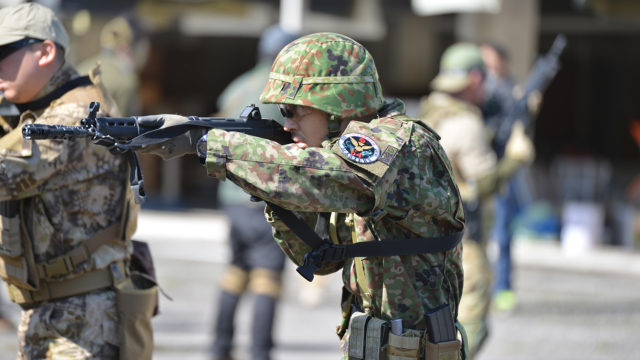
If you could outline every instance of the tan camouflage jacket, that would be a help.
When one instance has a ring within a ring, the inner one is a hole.
[[[80,125],[80,120],[87,115],[89,102],[103,100],[103,95],[96,85],[75,88],[51,103],[47,108],[34,113],[28,110],[21,114],[20,125],[11,132],[0,138],[0,200],[24,200],[26,226],[30,232],[35,261],[39,263],[63,255],[108,226],[120,220],[124,207],[123,197],[128,190],[128,165],[123,157],[110,154],[107,148],[91,144],[87,138],[74,141],[50,140],[26,141],[21,138],[21,125],[28,122],[48,124]],[[93,255],[90,262],[78,265],[73,272],[79,273],[96,268],[103,268],[113,261],[126,258],[132,249],[118,245],[101,246]],[[36,98],[43,97],[78,74],[70,65],[65,65]],[[128,220],[128,237],[135,231],[138,209],[132,202]]]
[[[315,224],[316,212],[337,212],[335,241],[346,243],[383,240],[390,241],[413,237],[428,237],[453,233],[463,228],[464,216],[458,190],[453,180],[449,161],[439,144],[437,134],[422,124],[399,114],[372,120],[368,123],[352,121],[340,139],[326,140],[322,148],[301,149],[294,145],[283,145],[239,133],[211,130],[208,136],[207,170],[210,175],[222,179],[227,178],[254,195],[300,213],[307,218],[310,225]],[[462,290],[461,244],[445,253],[364,258],[360,270],[352,259],[340,263],[327,263],[315,274],[326,274],[343,268],[343,282],[349,292],[356,295],[356,303],[368,302],[372,315],[385,319],[403,318],[405,328],[424,328],[424,312],[449,302],[455,314]],[[310,248],[276,219],[271,218],[275,239],[290,258],[299,266]],[[343,151],[353,141],[370,144],[355,152]],[[376,222],[367,215],[377,208],[384,216]],[[349,315],[345,311],[343,325]]]
[[[483,195],[476,185],[476,180],[496,171],[497,161],[496,155],[490,146],[489,138],[484,125],[481,112],[477,107],[457,99],[445,93],[439,92],[434,92],[422,99],[420,104],[421,114],[421,119],[436,130],[441,137],[441,143],[452,162],[456,179],[464,201],[475,201]]]

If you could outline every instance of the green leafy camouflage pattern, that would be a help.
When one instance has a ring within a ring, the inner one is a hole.
[[[19,359],[118,359],[119,353],[118,322],[116,306],[116,296],[113,290],[93,292],[60,300],[47,302],[33,309],[23,311],[21,322],[18,329],[20,349],[19,354]]]
[[[273,64],[269,80],[260,98],[261,103],[275,103],[301,105],[312,107],[335,116],[336,119],[357,119],[376,112],[384,103],[382,92],[373,58],[365,48],[354,40],[343,35],[332,33],[316,33],[299,38],[282,49]]]
[[[209,175],[222,179],[227,178],[252,194],[286,208],[297,211],[313,226],[317,212],[338,212],[338,242],[345,243],[372,241],[393,241],[405,238],[434,236],[452,233],[463,229],[464,219],[461,201],[446,154],[439,144],[437,134],[419,122],[411,120],[399,112],[404,105],[398,100],[393,107],[385,107],[387,112],[384,117],[373,119],[369,123],[352,121],[345,132],[357,133],[367,136],[377,144],[383,153],[389,146],[398,146],[395,156],[382,157],[373,164],[375,174],[364,169],[360,164],[346,160],[334,151],[337,139],[325,140],[322,147],[301,149],[295,145],[281,145],[267,140],[233,132],[227,132],[215,129],[209,132],[206,164]],[[363,258],[364,279],[358,279],[352,259],[341,263],[327,263],[315,274],[325,274],[343,269],[344,285],[361,306],[363,291],[370,299],[369,311],[375,316],[385,319],[403,318],[405,328],[424,329],[424,313],[444,303],[450,304],[455,317],[463,286],[463,272],[461,264],[462,245],[444,253]],[[274,227],[274,237],[285,252],[298,265],[310,248],[267,210],[267,217]],[[367,216],[376,207],[387,214],[376,222]],[[345,313],[343,325],[349,315]]]
[[[33,235],[31,239],[35,262],[44,262],[62,255],[79,246],[92,236],[120,219],[124,206],[123,201],[125,192],[129,192],[127,165],[125,157],[111,155],[106,147],[92,145],[88,139],[78,139],[74,141],[51,140],[25,141],[20,138],[20,126],[0,139],[0,152],[0,200],[29,199],[30,205],[26,209],[26,217],[31,225]],[[70,319],[70,323],[63,325],[78,333],[74,337],[76,344],[94,344],[102,342],[102,332],[91,332],[83,330],[85,323],[96,320],[82,317],[73,304],[86,301],[84,295],[58,300],[53,308],[45,302],[29,312],[24,312],[20,326],[23,350],[28,354],[45,354],[49,346],[67,343],[55,328],[47,328],[46,323],[39,324],[43,319],[61,321],[59,325]],[[101,93],[95,85],[73,89],[45,109],[34,113],[28,111],[22,114],[20,122],[33,121],[44,124],[80,125],[80,120],[86,116],[89,102],[102,99]],[[90,261],[77,265],[70,274],[58,276],[55,280],[73,277],[90,270],[104,268],[110,263],[127,258],[132,250],[129,241],[126,245],[104,245],[93,253]],[[51,80],[37,98],[45,95],[78,74],[66,64]],[[135,231],[138,207],[130,202],[128,236]],[[43,331],[48,331],[49,341],[40,341]],[[66,309],[74,310],[75,315],[65,313]],[[100,347],[86,347],[89,352]],[[33,355],[28,358],[47,358]],[[111,298],[115,295],[111,291],[107,297]],[[16,139],[13,144],[7,139]]]
[[[421,112],[423,121],[432,126],[442,137],[441,143],[451,160],[464,204],[473,204],[480,210],[467,212],[467,230],[464,235],[463,244],[465,248],[463,259],[464,277],[464,290],[457,317],[467,331],[469,351],[472,356],[479,350],[487,336],[487,319],[491,297],[492,272],[485,249],[484,237],[482,233],[482,202],[498,188],[494,182],[489,186],[478,186],[481,178],[497,172],[497,163],[496,156],[490,146],[480,111],[477,107],[443,92],[434,91],[421,100]]]

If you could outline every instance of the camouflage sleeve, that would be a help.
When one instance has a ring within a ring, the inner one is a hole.
[[[212,129],[208,135],[208,140],[206,164],[208,175],[221,179],[228,178],[251,194],[289,209],[304,212],[321,212],[361,213],[372,209],[374,205],[374,193],[343,161],[329,149],[319,148],[300,149],[295,144],[281,145],[268,140],[239,133]]]
[[[19,199],[35,195],[46,190],[61,187],[69,183],[91,177],[110,168],[109,164],[99,161],[105,157],[93,154],[97,152],[108,152],[108,150],[97,146],[92,146],[87,139],[79,139],[75,141],[49,140],[40,140],[32,142],[32,150],[30,156],[10,155],[0,155],[0,200]],[[86,111],[86,106],[76,103],[69,103],[51,108],[35,121],[35,123],[77,125]]]

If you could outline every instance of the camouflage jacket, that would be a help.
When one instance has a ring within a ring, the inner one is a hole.
[[[0,201],[25,200],[25,222],[30,232],[35,261],[41,263],[65,254],[121,218],[128,189],[128,165],[123,157],[111,155],[106,147],[92,145],[88,139],[78,139],[74,141],[50,140],[27,141],[21,138],[21,125],[28,122],[48,124],[80,125],[80,121],[87,113],[89,102],[103,100],[103,95],[96,85],[74,88],[51,103],[47,108],[33,112],[28,110],[21,114],[19,126],[11,132],[0,138]],[[110,263],[127,257],[132,248],[120,245],[103,245],[91,256],[91,261],[77,266],[72,273],[78,273],[95,268],[104,268]],[[70,65],[64,65],[36,98],[40,98],[78,75]],[[131,203],[128,221],[128,236],[136,229],[137,207]]]
[[[227,178],[254,195],[300,213],[313,226],[317,212],[334,212],[338,217],[335,241],[345,243],[382,240],[389,241],[414,237],[428,237],[452,233],[463,229],[464,217],[460,197],[453,179],[449,161],[438,142],[438,135],[421,123],[410,119],[398,112],[389,111],[387,116],[374,119],[368,123],[352,121],[340,139],[326,140],[321,148],[301,149],[294,145],[284,145],[238,133],[210,130],[208,137],[207,170],[210,175],[222,179]],[[448,302],[455,313],[462,290],[461,244],[452,250],[445,253],[363,258],[359,270],[351,258],[342,263],[326,263],[316,274],[326,274],[343,268],[343,279],[346,289],[356,296],[356,302],[362,304],[365,296],[372,315],[386,319],[402,318],[406,328],[424,328],[424,312]],[[275,239],[287,255],[298,265],[310,248],[278,220],[271,218]],[[379,151],[377,161],[362,163],[341,150],[340,145],[347,146],[353,139],[365,139]],[[376,209],[385,215],[376,222],[369,215]]]

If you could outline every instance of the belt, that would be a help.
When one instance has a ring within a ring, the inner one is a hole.
[[[77,277],[61,281],[47,281],[41,280],[37,291],[30,291],[8,283],[8,290],[10,299],[25,309],[31,308],[40,302],[74,296],[105,288],[111,287],[114,283],[112,272],[119,270],[121,274],[125,272],[124,261],[117,261],[106,268],[100,269],[85,273]]]

